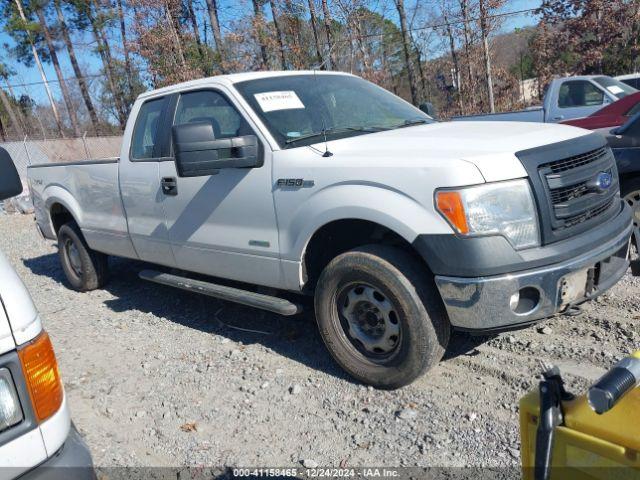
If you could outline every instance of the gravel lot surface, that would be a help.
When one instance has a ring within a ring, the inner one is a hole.
[[[586,307],[583,316],[557,317],[526,329],[490,337],[455,335],[444,362],[409,387],[393,392],[378,391],[354,383],[334,364],[319,337],[311,309],[296,317],[282,317],[144,282],[136,277],[142,263],[115,259],[111,261],[112,281],[102,290],[80,294],[67,288],[54,245],[39,238],[30,216],[0,215],[0,246],[29,288],[55,346],[74,421],[88,442],[97,466],[300,466],[302,462],[326,466],[514,466],[519,464],[518,399],[535,385],[538,358],[559,363],[571,389],[580,391],[615,361],[640,345],[640,281],[628,275],[609,293]]]

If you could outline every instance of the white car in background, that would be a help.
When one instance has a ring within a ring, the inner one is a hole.
[[[4,255],[0,251],[0,480],[17,478],[24,479],[94,479],[95,475],[89,450],[71,423],[69,411],[55,356],[49,336],[43,329],[40,317],[26,288]],[[7,152],[0,148],[0,201],[20,193],[22,186],[16,170]]]
[[[615,79],[620,81],[636,89],[640,89],[640,73],[636,72],[631,74],[622,75],[614,77]]]

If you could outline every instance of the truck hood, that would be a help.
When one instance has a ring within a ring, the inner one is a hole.
[[[444,122],[403,128],[348,138],[329,142],[330,150],[334,153],[348,154],[358,156],[365,155],[371,158],[391,155],[398,158],[421,158],[427,161],[449,161],[462,160],[474,164],[487,182],[505,180],[527,176],[525,169],[515,155],[516,152],[572,139],[591,134],[587,130],[564,125],[522,122]]]
[[[25,343],[35,337],[40,331],[42,327],[38,313],[27,289],[3,253],[0,251],[0,298],[2,305],[0,305],[0,354],[13,349],[18,345]]]

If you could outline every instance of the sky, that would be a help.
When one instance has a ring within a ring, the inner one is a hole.
[[[3,27],[0,33],[0,44],[3,48],[0,52],[0,60],[11,67],[17,74],[11,79],[12,89],[16,95],[26,94],[39,103],[47,101],[46,93],[41,81],[41,77],[36,67],[27,67],[17,62],[10,52],[14,43]],[[101,65],[99,58],[92,50],[91,36],[88,34],[83,36],[74,36],[74,45],[82,69],[86,75],[95,74],[99,72]],[[248,0],[219,0],[219,11],[221,26],[224,35],[225,26],[227,27],[241,15],[248,11]],[[535,24],[537,19],[530,15],[518,15],[507,17],[502,28],[503,32]],[[502,12],[511,12],[538,7],[541,0],[508,0]],[[54,98],[61,98],[55,72],[51,65],[44,64],[45,73],[50,85]],[[73,72],[66,51],[60,50],[58,55],[65,78],[73,77]],[[384,9],[390,17],[395,13],[392,0],[376,0],[377,10]],[[425,2],[426,0],[405,1],[405,6],[410,12],[417,2]],[[205,13],[199,12],[199,16]]]

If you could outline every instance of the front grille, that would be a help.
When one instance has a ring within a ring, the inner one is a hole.
[[[554,189],[550,191],[551,198],[553,205],[569,201],[575,198],[579,198],[587,193],[589,190],[586,182],[582,182],[576,185]]]
[[[549,168],[552,173],[560,173],[566,171],[592,163],[602,158],[607,155],[608,149],[607,147],[602,147],[582,154],[576,155],[564,159],[558,160],[541,165],[539,168]]]
[[[553,161],[544,163],[537,168],[546,190],[552,213],[552,229],[556,231],[569,229],[598,216],[604,213],[611,207],[617,187],[617,177],[614,185],[613,178],[617,174],[613,157],[607,147],[601,147],[584,153]],[[597,178],[601,173],[608,173],[612,178],[612,183],[610,187],[605,189],[598,187]]]
[[[617,170],[613,155],[602,136],[595,133],[566,141],[522,151],[516,153],[529,175],[538,207],[541,231],[542,243],[547,244],[562,240],[590,229],[612,217],[619,211],[619,186]],[[602,184],[602,174],[611,174],[611,183],[608,187]]]
[[[565,219],[565,229],[579,224],[596,217],[606,212],[612,206],[614,199],[611,199],[603,205],[597,207],[587,211],[581,214]]]

